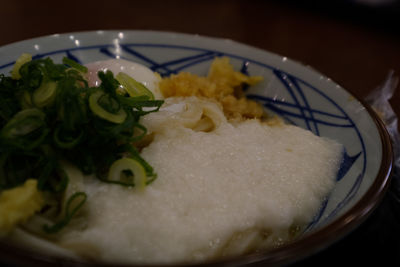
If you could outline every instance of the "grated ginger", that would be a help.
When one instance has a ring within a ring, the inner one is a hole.
[[[212,63],[207,77],[201,77],[190,73],[184,72],[162,79],[159,85],[164,97],[183,96],[194,96],[203,97],[216,100],[222,105],[224,112],[228,119],[233,120],[240,120],[244,118],[260,118],[263,114],[263,110],[261,106],[255,102],[246,98],[241,90],[243,84],[253,85],[264,79],[260,76],[248,76],[240,72],[234,70],[227,57],[215,58]]]
[[[10,231],[18,224],[24,222],[32,216],[36,212],[40,210],[44,203],[44,199],[42,194],[37,188],[37,180],[32,179],[28,179],[23,185],[7,190],[3,191],[0,195],[0,236],[4,235]]]

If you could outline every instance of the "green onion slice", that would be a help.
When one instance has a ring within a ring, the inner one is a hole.
[[[12,144],[26,149],[30,149],[40,144],[48,133],[48,129],[44,127],[46,123],[45,120],[45,115],[41,110],[34,108],[23,110],[14,115],[11,119],[3,128],[0,132],[0,138],[7,141]],[[32,138],[31,134],[40,129],[40,128],[44,128]]]
[[[115,77],[116,79],[123,87],[128,93],[131,97],[140,96],[144,95],[148,96],[150,100],[154,100],[154,96],[152,92],[145,86],[141,83],[137,81],[133,78],[125,73],[121,72],[119,72]]]
[[[101,98],[107,95],[101,90],[96,91],[90,95],[89,100],[89,106],[93,113],[99,117],[108,121],[119,124],[124,122],[127,116],[126,112],[120,107],[116,113],[112,113],[104,108],[100,103]]]
[[[21,66],[28,62],[32,60],[32,55],[31,55],[27,53],[23,53],[16,61],[11,72],[11,78],[17,80],[21,78],[21,73],[20,75],[19,71],[21,67]]]
[[[53,161],[51,160],[49,160],[45,165],[38,179],[38,183],[37,186],[39,190],[44,190],[46,185],[51,177],[51,175],[54,169],[55,169],[55,165]]]
[[[82,192],[77,192],[72,195],[68,200],[66,204],[65,216],[62,220],[52,226],[44,225],[44,231],[48,233],[49,234],[53,234],[58,232],[68,224],[76,213],[81,209],[83,205],[86,201],[87,197],[86,193]]]
[[[56,94],[56,90],[57,86],[56,82],[43,82],[39,88],[35,90],[32,97],[33,101],[36,106],[41,108],[45,106],[51,105],[54,101]]]
[[[117,96],[121,104],[133,108],[135,112],[136,112],[142,116],[148,114],[148,113],[157,112],[160,108],[164,102],[163,100],[148,100],[148,97],[146,96],[129,97]]]
[[[71,131],[66,131],[61,127],[63,126],[58,126],[55,130],[53,136],[54,143],[60,148],[69,149],[73,148],[74,147],[79,144],[82,139],[84,135],[83,131],[79,131],[78,134],[74,133],[69,132]]]
[[[22,108],[25,109],[31,108],[33,107],[32,103],[32,99],[31,95],[28,91],[24,91],[20,98],[20,103]]]
[[[62,61],[64,64],[70,66],[70,67],[75,69],[83,73],[87,73],[88,71],[87,67],[84,66],[69,58],[65,57],[64,57]]]
[[[146,172],[143,166],[139,162],[134,159],[130,158],[122,158],[115,161],[111,166],[109,170],[108,179],[104,182],[120,184],[127,186],[134,186],[140,190],[143,190],[146,185]],[[134,180],[133,182],[128,180],[126,176],[128,171],[133,176]]]
[[[39,127],[43,125],[45,117],[44,113],[38,109],[33,108],[31,109],[26,109],[21,111],[14,115],[10,121],[5,125],[1,132],[2,136],[9,138],[26,135]]]

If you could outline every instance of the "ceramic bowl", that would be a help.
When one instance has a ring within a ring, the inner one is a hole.
[[[163,76],[183,71],[205,75],[214,56],[228,56],[235,68],[251,75],[260,75],[264,77],[264,81],[246,91],[247,96],[258,101],[264,105],[268,112],[277,114],[288,122],[307,129],[320,136],[332,138],[343,144],[345,149],[343,162],[338,173],[336,186],[321,208],[300,238],[290,244],[274,250],[227,260],[219,263],[236,265],[249,263],[278,264],[289,263],[308,256],[326,247],[341,238],[362,223],[378,204],[388,186],[392,163],[392,153],[390,140],[384,126],[375,113],[361,101],[327,77],[312,69],[287,58],[265,51],[229,40],[166,32],[144,31],[122,31],[103,31],[60,34],[33,39],[0,47],[0,73],[8,73],[15,61],[21,53],[30,53],[35,58],[50,57],[58,63],[66,56],[84,64],[90,62],[112,58],[121,58],[131,60],[145,65]],[[43,255],[33,255],[14,250],[3,244],[1,248],[2,258],[14,262],[35,264],[39,265],[57,263],[59,259]],[[69,260],[61,259],[70,264]]]

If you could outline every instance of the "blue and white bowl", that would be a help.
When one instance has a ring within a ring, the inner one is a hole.
[[[58,63],[65,56],[84,63],[113,58],[122,58],[141,63],[163,75],[185,71],[205,75],[212,61],[215,56],[228,56],[235,68],[251,75],[260,75],[265,78],[263,82],[246,90],[247,96],[263,104],[268,111],[278,114],[288,122],[310,130],[317,135],[332,138],[344,145],[345,150],[343,163],[338,174],[336,186],[320,210],[301,237],[289,245],[270,251],[228,260],[223,263],[238,264],[261,262],[267,264],[283,264],[308,256],[329,245],[345,235],[362,223],[378,204],[388,186],[392,163],[392,151],[389,137],[384,126],[375,113],[366,105],[328,78],[314,70],[284,57],[229,40],[174,33],[147,31],[98,31],[54,35],[11,44],[0,48],[0,73],[8,73],[17,58],[23,53],[30,53],[36,58],[49,56]],[[23,259],[31,263],[55,263],[57,259],[46,256],[40,257],[14,251],[7,257]],[[0,249],[5,255],[8,248],[3,245]]]

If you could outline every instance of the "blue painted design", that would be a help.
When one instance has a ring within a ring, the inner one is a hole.
[[[216,55],[215,53],[209,51],[207,52],[198,54],[191,56],[183,57],[178,59],[169,61],[161,64],[156,65],[150,68],[154,71],[158,71],[161,68],[167,67],[180,64],[185,63],[184,65],[178,68],[176,68],[171,72],[173,73],[177,73],[180,69],[184,69],[190,66],[198,64],[198,63],[213,59]]]
[[[290,74],[271,66],[255,60],[232,54],[213,50],[187,46],[144,43],[132,43],[128,44],[121,44],[121,48],[124,53],[118,56],[121,58],[130,59],[127,56],[139,59],[147,64],[148,67],[164,76],[184,70],[192,66],[205,62],[210,61],[217,56],[226,56],[243,62],[241,72],[248,74],[248,68],[249,64],[253,64],[271,71],[278,79],[291,97],[293,102],[288,102],[257,95],[248,95],[248,97],[260,101],[266,107],[280,115],[290,123],[295,124],[298,119],[303,120],[307,128],[317,134],[320,132],[320,124],[329,127],[337,127],[348,128],[354,130],[360,142],[361,151],[353,156],[349,156],[346,152],[344,155],[344,164],[340,170],[339,181],[344,175],[358,159],[362,159],[362,168],[353,185],[345,197],[324,220],[328,220],[336,214],[354,197],[362,182],[366,169],[367,161],[364,141],[359,130],[355,124],[345,111],[334,101],[322,91],[296,76]],[[72,53],[76,51],[95,50],[102,54],[115,59],[117,55],[110,51],[116,46],[111,44],[107,44],[56,50],[41,54],[34,55],[33,58],[40,58],[53,55],[64,54],[80,62],[79,58]],[[195,53],[194,55],[186,56],[163,62],[158,62],[145,54],[138,52],[137,48],[175,49]],[[319,95],[336,110],[335,114],[313,108],[308,104],[306,91],[314,92]],[[328,200],[324,202],[323,206],[312,222],[309,227],[311,227],[320,221],[323,213],[329,201],[329,197]],[[16,61],[1,65],[0,70],[12,66]],[[318,115],[327,119],[334,118],[335,122],[315,117]],[[296,114],[292,109],[299,111]]]
[[[81,60],[75,56],[69,51],[67,51],[66,54],[68,58],[77,62],[80,64],[82,64]]]
[[[305,107],[301,105],[298,105],[287,102],[282,101],[267,97],[256,95],[250,94],[246,96],[251,99],[257,100],[262,103],[265,107],[278,114],[283,118],[288,121],[290,121],[290,117],[303,119],[306,121],[310,121],[316,124],[320,124],[335,127],[352,128],[356,126],[349,121],[347,117],[333,114],[329,113],[319,110],[312,109],[309,107]],[[300,114],[287,110],[285,110],[285,107],[292,107],[290,108],[296,107],[301,109],[310,113],[319,114],[323,115],[327,117],[340,119],[344,122],[340,124],[338,123],[334,123],[327,121],[317,119],[313,117]],[[315,134],[319,134],[319,132]]]
[[[151,68],[154,72],[155,71],[158,69],[159,69],[160,64],[159,64],[155,61],[144,55],[143,54],[136,51],[132,48],[130,46],[122,45],[121,46],[122,50],[123,50],[129,54],[134,56],[142,60],[150,65],[150,70]],[[170,74],[173,72],[170,70],[165,66],[161,68],[164,71],[166,71],[166,74]]]
[[[353,156],[349,156],[345,148],[344,148],[343,152],[342,161],[340,166],[336,177],[336,181],[339,181],[344,177],[361,154],[361,152],[360,152]],[[323,203],[317,215],[313,218],[312,222],[308,225],[304,231],[309,231],[307,230],[312,229],[313,226],[319,222],[326,208],[329,201],[329,196]],[[347,198],[351,198],[351,194],[348,194],[345,198],[334,210],[331,214],[329,214],[328,218],[330,218],[339,211],[341,207],[343,207],[345,203],[351,199]],[[354,192],[355,189],[359,187],[358,183],[361,183],[361,178],[358,182],[358,178],[356,182],[357,186],[351,188],[350,192]]]
[[[240,70],[240,72],[246,75],[249,75],[248,69],[249,63],[248,61],[243,61],[242,66]],[[243,91],[246,92],[248,90],[249,86],[248,84],[244,84],[242,87]]]
[[[302,102],[303,100],[304,105],[306,108],[301,110],[304,110],[305,114],[308,111],[310,119],[308,120],[313,123],[311,124],[314,126],[314,130],[315,134],[320,135],[317,122],[316,121],[314,117],[313,112],[309,105],[307,98],[306,98],[304,93],[296,79],[291,75],[288,76],[288,77],[293,84],[297,91],[300,95]]]
[[[11,62],[4,64],[0,66],[0,69],[6,68],[11,66],[14,65],[15,61],[14,61],[12,62]]]
[[[242,66],[240,70],[240,72],[246,75],[249,75],[248,69],[249,63],[248,61],[243,61]]]
[[[34,60],[44,57],[44,55],[38,54],[34,55],[32,57],[33,61]]]
[[[307,226],[304,230],[304,232],[306,232],[311,229],[313,228],[313,226],[317,224],[320,220],[326,208],[329,201],[329,197],[323,201],[323,202],[319,211],[314,217],[313,219]]]
[[[291,75],[286,74],[279,70],[272,70],[275,75],[282,83],[290,94],[295,104],[298,108],[300,112],[300,117],[304,119],[306,126],[308,130],[312,131],[319,136],[319,132],[315,119],[313,118],[313,114],[309,107],[308,103],[301,88],[299,86],[296,79]],[[296,96],[295,91],[297,91],[300,95],[301,101],[302,99],[306,107],[305,110],[303,107],[300,103],[300,99]],[[314,126],[314,131],[313,130],[309,122],[313,122]],[[309,115],[307,117],[306,115],[306,111],[308,111]]]
[[[350,169],[354,163],[359,157],[361,154],[361,152],[357,153],[356,155],[352,156],[349,155],[345,149],[343,152],[343,159],[340,166],[337,176],[336,180],[339,181],[343,178]]]
[[[175,73],[183,70],[187,68],[204,62],[209,61],[211,62],[216,56],[221,56],[218,54],[214,54],[203,58],[192,61],[190,61],[183,65],[179,67],[174,70]],[[167,75],[168,77],[168,74]]]
[[[363,172],[359,174],[353,185],[346,196],[325,219],[323,222],[330,220],[333,217],[352,199],[361,185],[364,172]]]
[[[108,47],[102,47],[104,48],[100,48],[99,51],[103,54],[112,58],[117,58],[117,55],[111,52]]]

